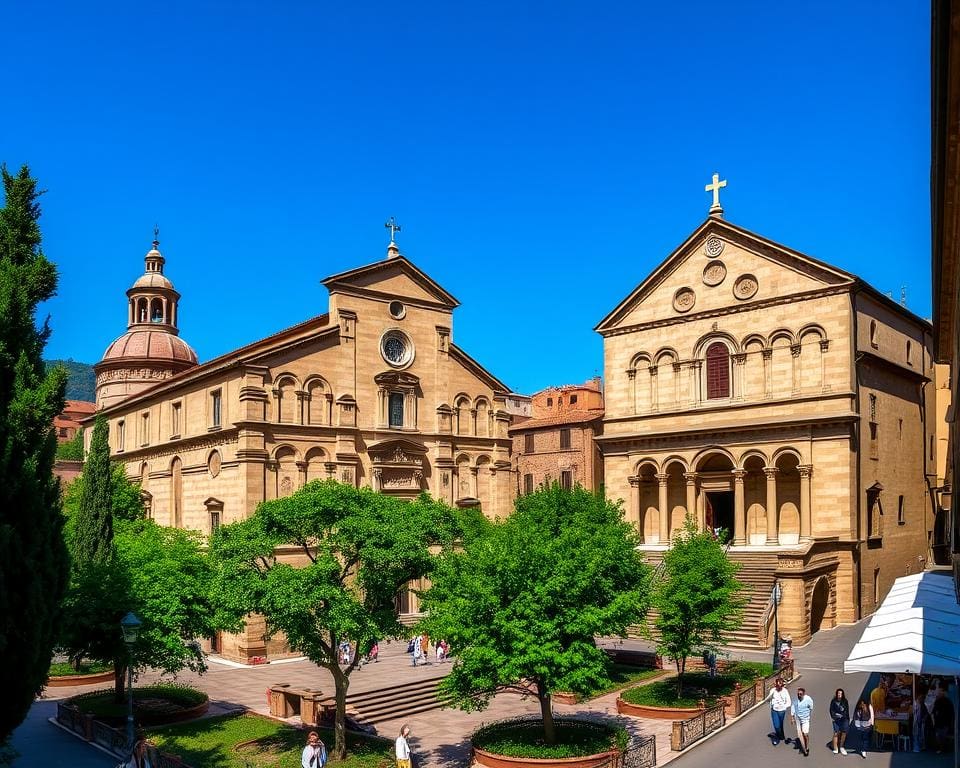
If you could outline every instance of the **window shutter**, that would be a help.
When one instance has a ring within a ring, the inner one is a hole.
[[[708,347],[706,354],[706,379],[707,399],[730,398],[730,375],[729,352],[727,346],[719,342],[715,342]]]

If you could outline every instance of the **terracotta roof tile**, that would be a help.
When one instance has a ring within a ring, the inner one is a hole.
[[[551,416],[530,419],[514,425],[509,428],[510,433],[525,431],[542,427],[572,424],[585,424],[602,418],[605,410],[599,409],[581,411],[567,411]]]

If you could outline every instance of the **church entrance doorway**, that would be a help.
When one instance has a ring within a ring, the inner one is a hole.
[[[719,535],[724,543],[728,542],[733,536],[734,524],[734,493],[730,491],[711,491],[706,493],[706,527],[715,531],[719,530]]]

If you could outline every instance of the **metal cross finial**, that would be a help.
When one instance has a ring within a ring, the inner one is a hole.
[[[394,216],[391,216],[384,226],[390,230],[391,236],[391,242],[395,242],[395,233],[401,231],[401,225],[398,224]]]
[[[713,192],[713,201],[709,211],[710,214],[722,214],[723,210],[720,204],[719,197],[719,190],[727,186],[727,180],[721,181],[718,173],[714,173],[712,179],[712,183],[705,186],[705,191]]]
[[[159,244],[159,228],[158,224],[155,224],[154,231],[154,239],[153,244],[156,248]]]

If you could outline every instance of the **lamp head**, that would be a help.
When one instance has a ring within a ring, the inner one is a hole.
[[[129,612],[122,618],[120,623],[123,634],[124,642],[129,645],[136,643],[142,622],[133,612]]]

